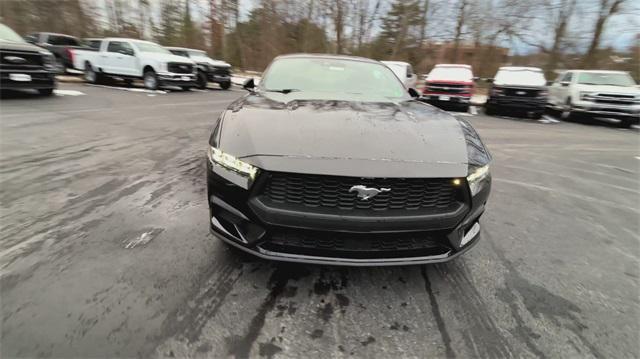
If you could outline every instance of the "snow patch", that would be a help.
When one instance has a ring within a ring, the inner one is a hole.
[[[101,85],[91,84],[87,84],[87,86],[98,87],[125,91],[142,93],[159,94],[166,94],[167,92],[168,91],[158,90],[151,90],[139,88],[131,88],[123,87],[111,86]]]
[[[86,94],[84,93],[79,91],[71,90],[62,90],[56,89],[55,91],[54,89],[54,94],[58,96],[81,96]]]
[[[140,235],[133,238],[124,239],[123,244],[125,249],[131,249],[139,246],[143,246],[147,244],[154,238],[165,230],[161,228],[151,228],[153,229],[148,229]]]

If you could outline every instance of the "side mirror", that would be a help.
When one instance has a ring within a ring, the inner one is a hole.
[[[494,79],[492,78],[487,78],[484,80],[488,83],[493,83],[494,81]]]
[[[565,87],[569,86],[569,82],[561,82],[561,84],[564,88]]]
[[[255,89],[255,83],[253,78],[248,78],[243,84],[243,88],[248,91],[253,92]]]
[[[420,96],[420,95],[417,90],[413,88],[409,88],[408,91],[409,95],[413,98],[419,98]]]
[[[405,76],[408,78],[412,78],[413,74],[409,73]]]

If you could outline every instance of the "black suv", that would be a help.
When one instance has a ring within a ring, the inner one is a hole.
[[[47,95],[51,95],[56,87],[55,72],[56,74],[55,58],[53,54],[49,51],[28,43],[21,37],[11,29],[4,24],[0,24],[0,88],[5,89],[36,89],[40,94]]]
[[[230,88],[231,84],[231,65],[223,61],[211,59],[207,54],[207,53],[201,50],[178,47],[166,47],[169,51],[175,55],[187,57],[197,63],[198,67],[198,72],[196,82],[198,89],[205,89],[208,82],[218,83],[222,89],[226,90]]]
[[[541,69],[533,67],[500,67],[494,79],[487,79],[488,82],[492,83],[487,101],[485,105],[485,114],[491,115],[507,112],[511,113],[516,112],[531,114],[535,118],[540,118],[544,113],[547,101],[548,94],[544,74]]]
[[[491,187],[489,168],[490,156],[475,130],[468,123],[434,107],[418,101],[419,94],[413,89],[407,90],[392,71],[380,62],[364,58],[343,56],[299,54],[278,57],[268,67],[258,87],[250,80],[244,85],[250,92],[230,105],[221,115],[209,140],[207,180],[210,215],[208,219],[211,231],[228,244],[261,257],[274,260],[342,265],[398,265],[443,262],[457,257],[477,243],[480,236],[479,218],[484,211]]]

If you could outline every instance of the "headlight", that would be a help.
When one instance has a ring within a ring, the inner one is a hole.
[[[40,53],[42,57],[42,61],[44,68],[50,70],[55,69],[56,65],[56,62],[55,57],[51,52],[47,51],[40,51]]]
[[[594,93],[592,92],[580,92],[580,100],[585,101],[591,101],[593,100],[592,97]]]
[[[248,177],[252,180],[254,180],[258,171],[258,168],[252,165],[242,161],[231,155],[227,154],[216,148],[209,146],[208,156],[210,163],[219,165]]]
[[[479,193],[488,177],[489,177],[489,164],[481,167],[470,165],[469,168],[467,179],[471,191],[472,197]]]

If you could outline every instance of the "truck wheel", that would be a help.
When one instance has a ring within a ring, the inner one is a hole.
[[[208,83],[206,74],[202,71],[198,71],[196,82],[197,88],[203,90],[207,88],[207,83]]]
[[[86,82],[93,84],[98,83],[98,75],[89,63],[86,63],[85,65],[84,78]]]
[[[560,118],[565,121],[570,122],[576,119],[576,114],[572,111],[571,100],[572,99],[568,98],[567,99],[562,109],[560,114]]]
[[[125,79],[124,82],[125,86],[128,87],[132,87],[133,85],[133,80],[131,79]]]
[[[492,116],[496,114],[496,110],[491,106],[487,105],[485,105],[485,115],[490,116]]]
[[[190,91],[192,87],[193,86],[181,86],[181,89],[184,91]]]
[[[622,128],[626,128],[627,129],[632,127],[633,121],[626,119],[620,119],[620,122],[618,123],[618,127]]]
[[[220,83],[220,87],[224,90],[228,90],[230,88],[231,84],[230,80],[229,82],[224,82]]]
[[[56,69],[56,73],[64,75],[66,72],[66,66],[63,61],[62,58],[58,57],[56,57],[55,59],[56,65],[55,63]]]
[[[159,86],[158,81],[157,75],[153,70],[149,70],[145,72],[143,77],[145,89],[146,88],[150,90],[157,90],[158,86]]]
[[[53,93],[54,89],[53,88],[50,88],[46,89],[38,89],[38,93],[43,96],[51,96]]]

